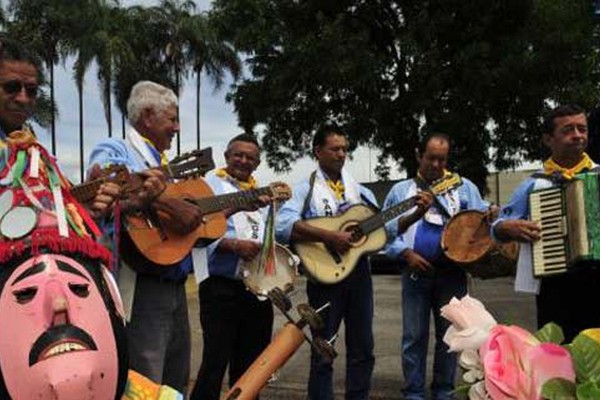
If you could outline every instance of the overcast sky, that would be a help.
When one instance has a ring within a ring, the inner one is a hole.
[[[79,129],[77,91],[72,76],[72,61],[66,63],[65,67],[57,66],[55,75],[56,79],[55,85],[56,97],[60,115],[56,125],[57,139],[57,156],[67,175],[75,182],[79,182]],[[218,166],[223,165],[223,154],[227,141],[233,136],[241,132],[231,104],[224,101],[231,81],[227,81],[220,91],[215,92],[208,79],[203,79],[201,98],[201,148],[212,146],[215,161]],[[96,77],[96,67],[92,66],[86,76],[84,99],[85,156],[86,162],[90,151],[99,140],[108,137],[108,130],[101,102],[100,91]],[[180,95],[180,111],[182,152],[194,149],[196,145],[195,88],[195,79],[185,82]],[[260,182],[267,183],[277,179],[293,184],[306,177],[314,165],[314,161],[307,158],[296,163],[290,173],[277,174],[266,166],[266,162],[259,167],[256,175]],[[374,172],[377,160],[377,153],[366,148],[356,150],[352,159],[347,165],[357,180],[363,182],[371,181],[376,179]],[[113,134],[121,138],[121,115],[113,105]],[[49,132],[37,127],[38,137],[50,150],[50,139]],[[153,5],[157,2],[149,0],[120,0],[123,7],[135,4]],[[210,0],[196,0],[198,11],[209,9]]]

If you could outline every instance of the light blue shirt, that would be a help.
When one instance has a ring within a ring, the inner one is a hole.
[[[529,177],[520,184],[514,192],[509,202],[502,207],[499,217],[495,220],[491,227],[491,234],[495,239],[495,227],[503,221],[517,219],[529,219],[529,204],[528,197],[534,188],[536,180],[535,178]],[[544,179],[542,178],[536,178],[539,179]]]
[[[112,139],[104,139],[95,146],[91,153],[88,165],[91,167],[95,164],[98,164],[102,169],[111,165],[123,165],[127,167],[129,171],[136,172],[145,170],[151,168],[126,141],[114,138]]]
[[[225,238],[233,239],[237,238],[233,218],[227,218],[227,226],[226,233],[219,239],[213,242],[207,247],[209,276],[219,276],[236,279],[242,279],[238,272],[238,265],[240,258],[238,255],[231,252],[224,252],[218,251],[218,247],[221,241]],[[212,173],[205,178],[208,184],[216,195],[228,193],[224,185],[224,180]]]
[[[104,168],[113,165],[123,165],[127,167],[130,172],[137,172],[152,168],[126,141],[119,139],[106,139],[98,143],[91,153],[89,163],[90,169],[95,163]],[[181,261],[177,267],[170,268],[162,276],[170,280],[183,280],[193,270],[192,259],[189,255]]]
[[[293,227],[296,222],[302,219],[307,219],[322,216],[318,214],[313,202],[311,200],[308,210],[304,216],[301,215],[304,206],[305,200],[309,192],[310,186],[309,178],[293,187],[293,191],[292,198],[283,204],[279,211],[276,221],[276,239],[279,243],[290,244]],[[360,196],[367,199],[374,205],[378,205],[375,197],[371,191],[363,186],[359,185]],[[366,262],[366,258],[363,257],[360,262]]]
[[[488,203],[482,199],[478,189],[471,181],[462,177],[462,185],[457,188],[460,205],[460,210],[474,209],[483,211],[490,207]],[[405,237],[406,233],[398,235],[398,220],[401,216],[386,223],[386,230],[388,234],[388,243],[386,247],[386,254],[393,259],[397,259],[401,257],[401,253],[409,248],[413,249],[414,245],[408,244]],[[413,193],[416,183],[413,178],[398,182],[394,185],[386,197],[384,204],[384,210],[397,204],[408,198]],[[414,241],[416,244],[419,239],[419,234],[425,230],[419,228],[423,222],[422,218],[413,225],[416,232]],[[437,196],[441,204],[447,208],[448,205],[445,196]],[[436,243],[432,243],[439,248],[440,246],[439,239],[436,239]]]

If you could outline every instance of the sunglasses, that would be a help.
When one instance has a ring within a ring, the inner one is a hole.
[[[24,83],[18,80],[9,80],[0,84],[0,86],[6,94],[11,95],[19,94],[24,87],[26,93],[28,97],[33,98],[37,96],[39,88],[37,84],[30,84]]]

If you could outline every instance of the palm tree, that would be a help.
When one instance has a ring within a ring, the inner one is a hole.
[[[209,20],[205,14],[197,14],[188,20],[186,30],[189,42],[187,55],[189,64],[190,62],[196,75],[196,124],[197,148],[200,149],[200,112],[201,90],[201,77],[204,70],[216,89],[220,88],[223,83],[225,71],[229,72],[235,81],[239,78],[241,71],[241,61],[234,48],[228,43],[220,39],[216,33],[216,30],[210,25]]]
[[[80,170],[81,180],[84,181],[84,126],[83,89],[86,73],[92,63],[99,55],[104,56],[106,37],[105,33],[107,21],[105,17],[108,13],[109,7],[116,7],[118,4],[113,0],[81,0],[79,9],[76,14],[72,14],[72,29],[64,39],[66,51],[72,54],[76,54],[76,60],[74,65],[73,76],[77,87],[79,108],[79,129],[80,151]],[[102,67],[106,67],[103,63]]]
[[[161,0],[160,4],[154,8],[159,18],[158,23],[162,28],[166,34],[165,41],[162,41],[165,61],[171,69],[175,82],[176,91],[178,95],[180,90],[182,77],[186,76],[186,48],[189,42],[189,30],[192,13],[195,9],[195,2],[191,0]],[[177,145],[177,154],[179,155],[181,151],[181,133],[176,137]]]
[[[126,38],[129,48],[128,57],[119,56],[114,59],[113,72],[113,92],[116,100],[116,104],[122,115],[126,115],[126,103],[132,86],[140,80],[151,80],[169,87],[176,87],[176,80],[172,69],[165,61],[164,50],[168,41],[168,33],[165,29],[164,17],[162,11],[156,7],[148,8],[137,6],[133,6],[122,10],[121,21],[121,36]]]
[[[64,39],[71,28],[72,16],[80,6],[80,1],[40,0],[10,0],[8,8],[9,15],[13,21],[8,25],[9,33],[15,37],[19,37],[21,41],[28,43],[29,48],[41,56],[49,72],[50,104],[52,109],[50,114],[51,138],[51,152],[56,155],[55,107],[54,76],[54,65],[64,59],[66,55],[62,46]]]

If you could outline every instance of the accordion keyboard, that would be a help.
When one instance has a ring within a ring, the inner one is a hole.
[[[551,189],[531,193],[530,198],[530,215],[532,220],[538,222],[541,227],[541,239],[532,244],[532,250],[533,268],[534,276],[546,276],[564,272],[567,270],[568,261],[567,246],[566,218],[564,208],[564,201],[563,197],[564,193],[561,189],[557,188],[555,190]]]

